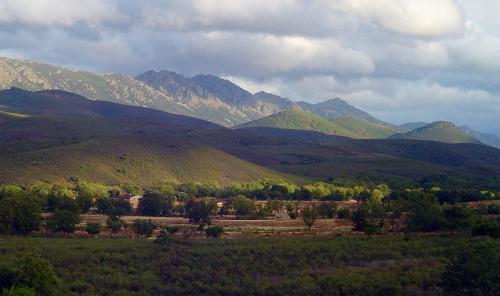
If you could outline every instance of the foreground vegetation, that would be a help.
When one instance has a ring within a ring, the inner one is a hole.
[[[500,281],[499,243],[490,239],[473,239],[465,237],[432,236],[399,237],[385,236],[369,237],[342,237],[298,239],[172,240],[167,240],[160,244],[145,240],[111,239],[61,239],[9,237],[0,240],[0,266],[3,289],[10,289],[3,280],[10,273],[15,275],[16,262],[28,254],[33,254],[28,258],[40,258],[48,261],[58,279],[53,286],[55,295],[254,295],[394,295],[416,294],[437,295],[445,294],[468,295],[497,295]],[[41,268],[46,277],[51,275],[46,268]],[[460,286],[454,284],[460,280]]]

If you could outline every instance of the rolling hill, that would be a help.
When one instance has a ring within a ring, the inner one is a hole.
[[[62,91],[49,91],[31,92],[16,88],[0,92],[1,117],[0,128],[0,183],[15,183],[26,184],[39,180],[49,180],[66,182],[72,177],[111,184],[131,182],[146,186],[158,184],[166,179],[174,178],[180,181],[200,181],[215,180],[222,185],[253,180],[264,177],[284,179],[299,182],[321,180],[336,177],[419,180],[424,177],[436,174],[486,182],[491,178],[500,175],[500,150],[477,144],[449,144],[437,142],[399,139],[359,140],[312,131],[271,127],[252,127],[229,129],[195,118],[166,113],[156,110],[87,99],[75,94]],[[301,119],[311,117],[328,123],[327,128],[336,123],[302,111],[285,111],[291,115],[302,130]]]
[[[397,134],[392,135],[391,138],[396,139],[411,139],[415,140],[436,141],[447,143],[479,143],[481,142],[470,136],[450,122],[438,121],[419,128],[417,128],[405,133]]]
[[[356,138],[356,133],[350,131],[342,126],[338,125],[334,122],[320,117],[311,113],[299,110],[288,110],[241,125],[239,128],[258,127],[266,127],[286,129],[304,130],[315,131],[330,135],[336,135]]]
[[[365,121],[367,120],[354,117],[341,117],[334,120],[328,120],[308,112],[296,109],[292,109],[268,116],[248,123],[243,124],[238,128],[259,127],[265,127],[300,130],[304,130],[320,132],[329,135],[335,135],[348,137],[352,138],[367,139],[371,138],[375,139],[380,138],[386,138],[398,131],[397,129],[382,124]]]
[[[131,182],[147,186],[158,184],[167,179],[172,178],[182,181],[201,181],[214,180],[223,185],[235,182],[250,181],[264,177],[275,178],[288,178],[288,176],[238,158],[232,155],[189,138],[188,133],[195,130],[225,129],[214,124],[194,118],[171,114],[151,109],[124,105],[108,102],[89,100],[75,94],[59,91],[49,91],[31,92],[19,89],[0,91],[0,103],[3,109],[2,114],[13,111],[31,115],[14,117],[0,123],[0,183],[11,183],[28,184],[38,180],[68,181],[70,177],[78,177],[84,180],[101,182],[111,184]]]

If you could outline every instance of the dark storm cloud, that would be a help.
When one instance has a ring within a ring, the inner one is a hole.
[[[335,1],[275,0],[271,1],[229,0],[112,1],[100,0],[0,0],[0,54],[41,60],[46,62],[89,70],[123,72],[133,75],[149,69],[170,69],[190,75],[198,73],[211,73],[227,77],[253,91],[263,89],[296,99],[316,101],[338,96],[389,121],[451,120],[485,130],[499,132],[500,122],[500,61],[497,57],[500,50],[499,20],[500,4],[493,0],[339,0]]]

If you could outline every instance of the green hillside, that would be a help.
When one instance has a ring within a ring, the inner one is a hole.
[[[222,185],[238,182],[251,181],[265,177],[287,179],[288,176],[240,159],[225,152],[191,140],[186,136],[191,130],[224,129],[208,122],[193,118],[166,113],[146,108],[122,105],[108,102],[89,100],[71,93],[56,91],[30,92],[18,89],[0,91],[0,104],[4,110],[1,114],[8,115],[10,120],[0,121],[0,183],[11,183],[28,184],[38,180],[48,180],[66,182],[72,177],[109,184],[132,182],[145,186],[156,185],[167,179],[176,179],[180,181],[206,181],[213,180]],[[32,116],[20,116],[26,113]]]
[[[454,123],[442,121],[437,121],[419,128],[412,130],[408,132],[391,136],[391,138],[398,139],[410,139],[417,140],[436,141],[448,143],[480,143],[479,141],[473,138],[467,134],[462,130],[456,127]]]
[[[329,135],[337,135],[360,139],[379,139],[386,138],[398,131],[397,129],[382,124],[370,122],[363,119],[352,117],[343,117],[333,120],[328,120],[308,112],[300,110],[288,110],[238,126],[243,128],[254,127],[267,127],[299,130],[314,131],[323,133]]]
[[[98,138],[40,148],[29,151],[13,153],[0,153],[0,183],[30,184],[40,180],[47,180],[61,182],[68,182],[71,177],[77,177],[83,180],[108,184],[121,184],[130,182],[144,186],[157,185],[168,179],[175,179],[182,182],[193,181],[205,182],[211,180],[223,185],[239,182],[246,182],[255,180],[265,177],[286,179],[286,176],[243,160],[208,146],[170,137],[135,136],[131,137]]]
[[[351,117],[343,117],[333,121],[339,126],[343,127],[353,133],[357,136],[354,138],[375,139],[382,139],[387,138],[398,131],[397,129],[392,127],[381,124],[370,122],[359,118]]]
[[[338,125],[334,122],[305,111],[297,110],[288,110],[253,121],[239,126],[239,128],[258,127],[269,127],[287,129],[304,130],[315,131],[330,135],[336,135],[356,138],[357,134],[349,130],[342,126]]]

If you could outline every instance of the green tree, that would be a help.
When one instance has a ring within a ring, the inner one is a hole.
[[[99,212],[109,216],[109,215],[116,216],[121,216],[130,214],[131,210],[131,207],[129,202],[125,200],[110,198],[102,198],[97,200],[97,207]]]
[[[23,188],[17,185],[3,185],[1,186],[0,187],[0,200],[5,197],[18,197],[26,195],[23,189]]]
[[[120,216],[113,215],[109,215],[107,218],[106,225],[113,233],[116,233],[122,229],[122,227],[126,226],[126,223],[122,220]]]
[[[382,204],[374,202],[364,202],[358,206],[356,210],[352,213],[351,218],[355,230],[359,231],[363,231],[367,233],[373,233],[381,231],[383,227],[384,223],[384,218],[385,212]]]
[[[214,204],[205,199],[195,198],[191,198],[186,201],[184,208],[184,213],[186,218],[188,218],[191,223],[199,224],[200,228],[202,228],[206,225],[211,225],[211,217],[214,211],[215,211]]]
[[[334,218],[337,208],[337,207],[336,203],[332,202],[322,202],[317,208],[318,215],[322,218],[324,219],[326,218],[330,219]]]
[[[51,265],[47,260],[31,255],[26,255],[19,260],[16,265],[16,271],[14,283],[14,287],[24,287],[33,289],[36,293],[36,295],[45,295],[49,296],[56,295],[60,295],[60,282],[53,270]]]
[[[488,241],[479,243],[461,246],[448,258],[448,262],[442,277],[441,286],[447,295],[498,295],[500,288],[500,251],[497,243],[493,241]]]
[[[455,231],[458,230],[463,230],[470,229],[480,218],[478,214],[473,209],[463,206],[453,205],[444,207],[443,213],[444,219],[444,225],[447,229]]]
[[[167,196],[163,195],[159,192],[147,191],[142,198],[139,203],[138,210],[142,215],[149,216],[160,216],[171,215],[175,199],[173,196]]]
[[[17,234],[22,235],[26,235],[37,229],[40,223],[40,208],[39,203],[34,200],[34,199],[23,194],[19,196],[7,196],[0,199],[0,234],[8,234],[12,235]]]
[[[236,197],[234,197],[231,201],[232,208],[236,211],[235,212],[236,216],[240,218],[250,218],[255,216],[256,214],[257,209],[255,201],[252,200],[244,196],[240,195]]]
[[[147,220],[143,220],[137,219],[135,220],[134,220],[131,226],[133,231],[139,236],[142,237],[142,236],[149,237],[152,235],[157,226],[149,219]]]
[[[57,209],[52,215],[47,218],[47,227],[53,232],[62,232],[71,233],[75,231],[77,225],[80,221],[80,217],[77,211],[73,211],[65,209]]]
[[[81,213],[86,213],[91,206],[95,205],[97,200],[103,198],[107,198],[109,194],[108,187],[102,184],[96,183],[79,182],[76,187],[77,195],[76,200],[79,207]]]
[[[302,209],[301,211],[301,215],[303,223],[310,229],[314,224],[317,218],[317,211],[315,206],[314,205],[312,206],[308,206]]]
[[[480,222],[474,225],[472,229],[472,235],[475,236],[489,236],[495,239],[499,238],[500,236],[500,224],[496,221],[483,221],[485,222]]]
[[[102,231],[101,230],[102,227],[100,223],[87,223],[85,229],[87,233],[94,235],[98,234]]]
[[[407,228],[411,231],[422,231],[429,232],[436,231],[443,227],[444,223],[443,208],[432,194],[421,193],[420,194],[412,195],[408,201],[409,203],[408,207],[409,213],[407,221]]]

